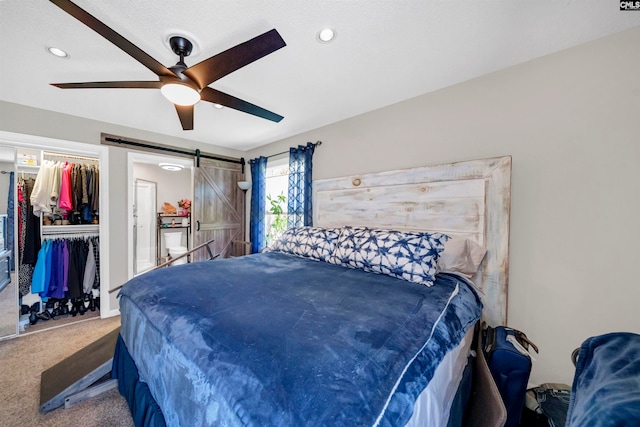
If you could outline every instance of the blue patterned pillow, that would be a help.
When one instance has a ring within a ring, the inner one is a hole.
[[[332,263],[394,277],[408,281],[431,286],[435,280],[436,266],[437,259],[444,248],[444,243],[450,238],[444,234],[373,229],[358,227],[344,227],[339,237],[334,255],[331,259]]]
[[[266,251],[286,253],[301,257],[314,259],[327,262],[334,252],[336,242],[340,234],[341,229],[327,229],[315,227],[295,227],[285,231],[281,237],[269,248]]]

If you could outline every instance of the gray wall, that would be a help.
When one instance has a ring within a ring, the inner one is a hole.
[[[178,209],[178,201],[184,198],[191,200],[193,192],[191,180],[191,172],[190,168],[186,168],[179,171],[167,171],[160,168],[157,163],[147,163],[135,162],[133,169],[134,179],[142,179],[157,183],[157,201],[156,212],[161,212],[164,202],[169,202]]]
[[[640,223],[637,218],[640,207],[640,53],[640,29],[636,29],[520,65],[309,132],[248,152],[246,158],[272,154],[307,141],[324,141],[314,154],[314,179],[318,179],[464,160],[509,155],[513,157],[510,250],[510,279],[508,303],[508,324],[525,331],[542,350],[534,365],[531,382],[537,384],[547,381],[571,383],[574,371],[570,359],[571,352],[588,336],[614,331],[640,332],[640,318],[637,305],[640,300],[640,287],[636,283]]]

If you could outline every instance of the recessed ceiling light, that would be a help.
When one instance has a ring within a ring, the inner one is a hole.
[[[69,56],[69,54],[61,49],[54,47],[47,47],[47,51],[53,55],[57,57],[64,58],[68,58]]]
[[[164,169],[170,171],[179,171],[183,169],[183,166],[179,164],[169,163],[159,163],[159,166]]]
[[[223,107],[223,105],[215,103],[213,103],[214,107],[218,109],[222,109]]]
[[[337,34],[335,30],[329,28],[325,28],[325,29],[320,30],[317,35],[317,40],[323,43],[328,43],[335,39],[335,38]]]

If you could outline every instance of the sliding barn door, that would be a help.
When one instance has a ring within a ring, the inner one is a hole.
[[[195,167],[195,189],[193,210],[194,242],[194,247],[215,238],[214,244],[210,245],[214,255],[218,254],[222,257],[227,257],[231,240],[242,240],[244,201],[243,192],[237,187],[237,182],[242,180],[241,165],[232,163],[201,159],[199,168]],[[194,260],[198,261],[208,259],[208,253],[205,249],[197,251],[194,255]]]

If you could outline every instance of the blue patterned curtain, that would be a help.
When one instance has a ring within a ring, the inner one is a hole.
[[[265,220],[266,198],[266,176],[267,158],[262,156],[258,158],[250,160],[250,167],[252,179],[250,217],[250,229],[251,253],[258,253],[264,247],[265,239]]]
[[[290,148],[289,157],[288,209],[288,227],[305,226],[309,226],[313,225],[312,199],[312,159],[315,147],[315,144],[310,142],[305,146],[299,146],[296,148]]]

